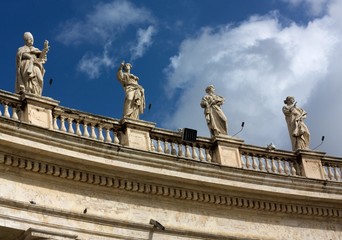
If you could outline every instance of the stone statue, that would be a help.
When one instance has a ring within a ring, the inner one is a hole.
[[[209,85],[205,90],[207,94],[202,99],[201,104],[200,104],[203,109],[204,107],[204,113],[207,124],[212,136],[216,136],[222,134],[227,134],[227,119],[221,108],[221,106],[224,102],[224,98],[220,96],[214,94],[215,89],[213,85]]]
[[[296,106],[296,103],[294,97],[288,96],[284,101],[285,105],[282,109],[283,113],[284,113],[287,124],[290,137],[292,145],[292,150],[295,151],[299,149],[309,149],[310,139],[310,134],[308,129],[304,122],[304,118],[305,119],[307,114],[303,109]]]
[[[16,59],[16,81],[15,92],[17,93],[24,92],[34,94],[40,96],[42,95],[43,83],[43,79],[45,72],[43,65],[47,60],[47,53],[49,49],[49,44],[47,40],[45,40],[43,50],[41,51],[33,46],[34,40],[33,35],[29,32],[25,32],[23,37],[25,42],[25,45],[19,48],[17,52]]]
[[[142,114],[145,108],[145,101],[144,90],[138,83],[139,78],[136,76],[130,73],[132,66],[130,63],[126,63],[122,62],[118,70],[117,74],[117,78],[123,87],[126,95],[124,103],[123,116],[124,117],[135,119],[139,119],[139,114]]]

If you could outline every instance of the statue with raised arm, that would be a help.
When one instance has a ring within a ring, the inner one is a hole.
[[[34,94],[40,96],[42,95],[43,83],[43,79],[45,72],[43,65],[47,60],[47,53],[49,49],[48,41],[45,39],[43,51],[38,49],[33,46],[34,42],[33,35],[29,32],[25,32],[23,37],[25,42],[25,45],[19,48],[17,52],[16,59],[16,81],[15,92],[18,93],[22,92]]]
[[[216,136],[222,134],[228,134],[227,127],[227,119],[221,108],[221,106],[224,102],[224,98],[220,96],[214,94],[215,89],[213,85],[209,85],[205,90],[207,94],[202,99],[201,104],[200,104],[203,109],[204,107],[204,113],[207,124],[211,134],[211,136]]]
[[[310,139],[310,134],[308,129],[304,122],[305,117],[306,118],[307,114],[303,109],[296,106],[296,103],[294,97],[288,96],[284,101],[285,105],[282,109],[283,113],[284,113],[287,124],[290,137],[292,145],[292,150],[295,151],[299,149],[309,149]]]
[[[123,116],[124,117],[135,119],[139,119],[139,114],[142,114],[145,108],[145,101],[144,90],[138,83],[139,78],[129,72],[133,66],[129,63],[122,62],[117,72],[117,78],[124,89],[126,95],[124,103]]]

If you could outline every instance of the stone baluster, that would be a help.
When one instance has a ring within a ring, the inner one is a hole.
[[[120,141],[118,137],[118,131],[117,130],[113,130],[114,136],[114,144],[119,144],[120,142]]]
[[[258,156],[254,156],[254,154],[250,157],[252,157],[252,166],[254,170],[258,170],[258,163],[257,162]]]
[[[61,118],[61,126],[60,130],[64,132],[66,132],[65,119],[65,117],[63,116],[59,117]]]
[[[0,116],[1,117],[2,116],[2,112],[0,107]],[[2,102],[0,102],[0,106],[2,105]]]
[[[97,136],[95,130],[95,124],[93,123],[91,123],[91,138],[93,139],[97,139]]]
[[[278,173],[283,174],[284,174],[284,168],[283,168],[281,159],[278,159]]]
[[[185,156],[186,158],[190,158],[191,156],[189,147],[186,143],[185,146]]]
[[[12,119],[15,120],[19,120],[19,118],[17,112],[17,107],[12,107]]]
[[[8,103],[4,102],[4,117],[9,118],[10,118],[9,108]]]
[[[78,136],[82,136],[82,133],[80,127],[80,123],[78,119],[76,122],[76,135]]]
[[[209,149],[207,147],[205,150],[206,156],[207,157],[205,157],[207,162],[212,162],[212,157]]]
[[[271,172],[272,168],[271,169],[271,164],[269,163],[273,160],[271,158],[269,159],[265,158],[266,166],[266,168],[267,172]]]
[[[55,130],[59,130],[59,128],[57,122],[57,116],[55,115],[53,115],[53,127]]]
[[[291,163],[291,175],[295,176],[296,174],[296,167],[295,169],[294,164],[291,160],[290,165]]]
[[[180,143],[178,143],[178,156],[180,157],[184,157],[183,148],[182,144]]]
[[[112,141],[112,137],[110,135],[110,128],[109,127],[105,127],[106,135],[105,142],[107,143],[111,143]]]
[[[204,161],[205,159],[205,157],[203,153],[203,149],[201,145],[200,144],[198,150],[199,148],[199,159],[200,161]]]
[[[284,171],[286,175],[290,175],[290,162],[284,161]]]
[[[246,156],[246,169],[250,169],[252,164],[251,164],[250,160],[249,156],[250,157],[247,153]]]
[[[103,130],[103,126],[99,125],[98,127],[98,131],[99,135],[98,140],[103,142],[104,141]]]
[[[328,179],[328,166],[329,165],[325,164],[322,166],[323,168],[324,179]]]
[[[244,169],[248,168],[246,167],[247,157],[245,152],[242,152],[241,155],[241,164],[243,169]],[[245,162],[244,160],[245,158]]]
[[[111,143],[112,141],[112,139],[110,133],[110,128],[106,127],[105,128],[106,135],[105,140],[106,143]]]
[[[195,145],[194,143],[192,146],[192,159],[197,160],[198,160],[198,156]]]
[[[166,154],[170,154],[169,144],[168,143],[167,139],[165,139],[164,142],[164,153]]]
[[[177,154],[177,152],[176,147],[174,142],[171,142],[171,155],[172,155],[176,156]]]
[[[276,162],[277,160],[272,158],[271,160],[272,162],[272,169],[273,173],[277,173],[277,169]]]
[[[267,162],[267,158],[266,157],[262,158],[261,155],[259,159],[260,169],[261,171],[266,172],[266,166],[265,166]],[[264,158],[264,162],[263,160]]]
[[[157,142],[157,151],[158,153],[162,153],[163,151],[161,144],[161,141],[158,137]]]
[[[294,166],[296,171],[296,175],[301,175],[302,173],[300,166],[297,161],[296,163],[295,161]]]
[[[155,152],[155,149],[154,140],[151,136],[151,151],[154,152]]]
[[[340,170],[338,165],[335,165],[335,179],[338,181],[342,180],[341,179],[341,174],[339,173],[339,169]]]
[[[89,137],[90,136],[88,131],[88,127],[86,122],[83,122],[83,130],[84,128],[83,135],[85,137]]]
[[[332,168],[332,167],[329,163],[328,168],[328,176],[330,180],[336,180],[334,178],[334,174]]]
[[[70,117],[68,117],[68,132],[74,134],[75,133],[73,127],[73,119]]]

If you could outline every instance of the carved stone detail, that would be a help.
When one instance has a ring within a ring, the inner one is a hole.
[[[219,205],[258,210],[270,212],[279,212],[291,214],[342,218],[342,209],[331,208],[315,206],[308,206],[297,204],[289,204],[264,200],[251,199],[242,197],[231,196],[198,191],[188,189],[142,182],[114,176],[106,176],[80,170],[67,168],[53,164],[40,162],[32,159],[24,159],[20,157],[13,156],[6,154],[0,153],[0,164],[4,164],[11,167],[24,168],[29,171],[40,174],[45,174],[70,180],[119,189],[129,191],[147,194],[157,195],[177,199],[202,202]]]

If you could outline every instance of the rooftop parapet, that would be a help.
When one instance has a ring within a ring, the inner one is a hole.
[[[154,153],[187,160],[204,164],[212,164],[225,166],[270,174],[341,182],[342,163],[341,158],[325,156],[325,153],[307,150],[289,151],[259,147],[245,144],[243,140],[221,135],[210,138],[198,137],[195,142],[183,141],[180,132],[157,128],[154,123],[126,118],[120,120],[88,113],[60,106],[57,101],[50,98],[39,97],[29,94],[15,94],[0,90],[0,117],[13,121],[20,122],[44,128],[50,131],[54,131],[90,140]]]

